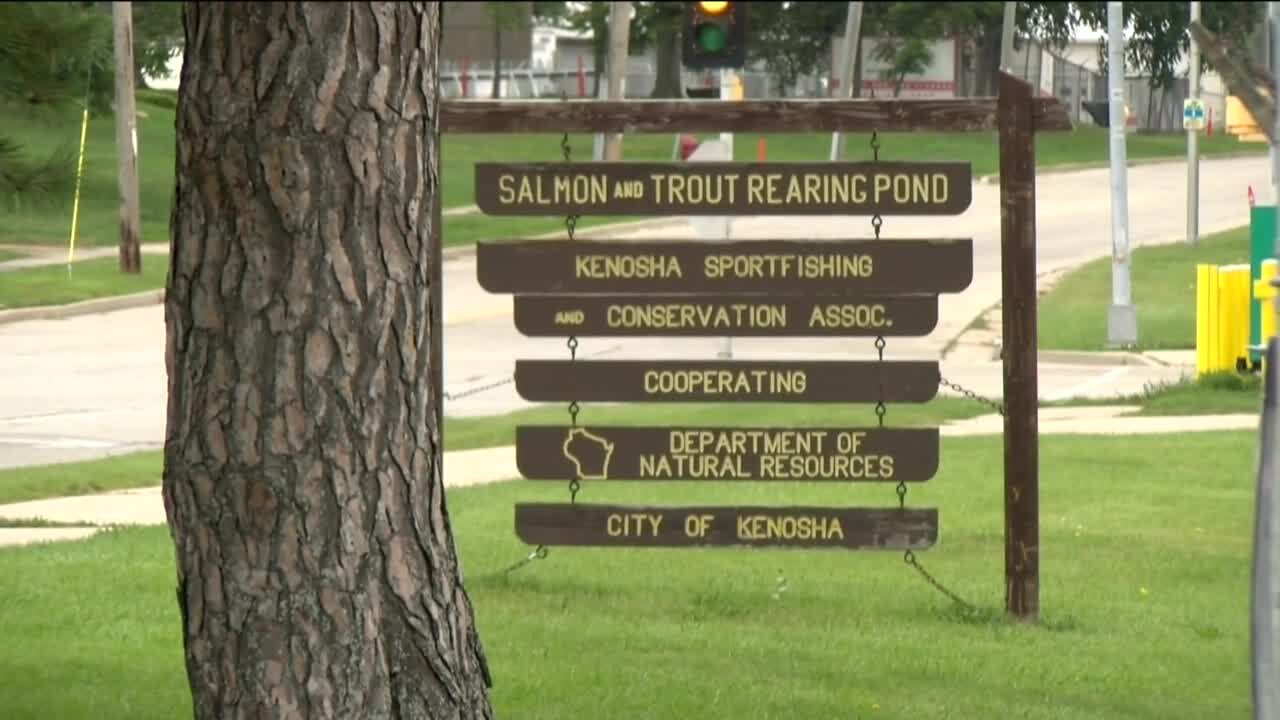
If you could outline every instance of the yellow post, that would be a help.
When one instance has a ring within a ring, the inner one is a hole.
[[[1272,282],[1280,272],[1280,262],[1275,259],[1267,259],[1262,262],[1260,270],[1260,279],[1253,284],[1253,296],[1261,301],[1260,330],[1260,343],[1265,346],[1276,333],[1276,320],[1272,305],[1277,294],[1276,288],[1272,286]]]
[[[1236,370],[1238,361],[1247,354],[1249,314],[1249,273],[1250,269],[1248,265],[1228,265],[1219,267],[1221,334],[1221,344],[1220,370],[1231,371]]]
[[[1216,288],[1216,279],[1213,275],[1215,266],[1207,264],[1197,264],[1196,269],[1196,369],[1197,377],[1211,372],[1214,339],[1213,326],[1215,318],[1212,303]]]
[[[87,102],[83,114],[74,193],[73,208],[67,262],[69,268],[74,259],[75,243],[78,225],[78,215],[83,168],[87,135],[87,128],[89,117]]]
[[[1233,334],[1233,297],[1230,291],[1233,278],[1230,266],[1217,266],[1218,283],[1217,314],[1216,360],[1215,371],[1220,371],[1227,368],[1231,352],[1231,338]]]

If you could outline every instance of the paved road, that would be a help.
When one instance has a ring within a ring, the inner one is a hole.
[[[163,439],[165,406],[164,333],[162,308],[156,306],[57,321],[35,321],[0,325],[0,467],[89,458],[160,445]],[[466,256],[445,263],[445,390],[455,394],[510,376],[515,357],[567,357],[563,341],[522,338],[510,324],[511,297],[487,295],[476,286],[473,260]],[[889,358],[932,358],[979,313],[999,300],[998,193],[996,186],[976,185],[971,209],[954,219],[889,218],[885,222],[885,237],[973,237],[975,241],[975,281],[965,293],[944,297],[937,331],[926,339],[889,339]],[[1108,183],[1106,170],[1044,175],[1038,179],[1039,259],[1042,272],[1110,253]],[[1185,216],[1183,169],[1175,164],[1131,167],[1130,208],[1135,246],[1180,240]],[[1269,180],[1265,157],[1204,162],[1202,169],[1202,230],[1206,233],[1247,223],[1246,187],[1250,184],[1263,197]],[[1103,396],[1136,392],[1146,383],[1174,379],[1182,372],[1173,368],[1061,366],[1042,365],[1042,393],[1047,399],[1076,395]],[[868,236],[870,227],[865,218],[743,218],[735,222],[736,237],[815,237]],[[671,358],[715,356],[718,340],[585,339],[579,356]],[[870,341],[794,340],[736,340],[735,357],[871,357]],[[454,416],[501,412],[525,405],[508,385],[446,403],[446,412]],[[987,396],[999,396],[999,363],[946,362],[943,374]],[[688,226],[675,222],[668,230],[643,233],[655,237],[689,236]]]

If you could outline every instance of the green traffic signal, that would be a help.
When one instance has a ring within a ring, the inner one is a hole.
[[[727,32],[719,24],[705,24],[698,27],[696,31],[698,45],[701,50],[709,52],[717,52],[721,51],[726,47],[728,38]]]

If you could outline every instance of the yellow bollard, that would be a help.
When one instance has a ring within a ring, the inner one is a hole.
[[[1272,282],[1280,271],[1280,262],[1275,259],[1267,259],[1262,262],[1260,270],[1260,279],[1253,284],[1253,297],[1260,300],[1260,343],[1265,346],[1276,333],[1276,320],[1273,303],[1277,293],[1276,288],[1272,286]]]
[[[1197,355],[1197,376],[1212,372],[1216,343],[1215,331],[1216,311],[1215,302],[1217,286],[1216,266],[1207,264],[1198,264],[1196,269],[1197,275],[1196,345]]]
[[[1234,278],[1230,266],[1217,266],[1217,287],[1216,360],[1213,371],[1220,371],[1226,368],[1231,354],[1231,340],[1235,329],[1232,323],[1233,313],[1233,296],[1231,292],[1231,288]]]
[[[1241,360],[1247,357],[1250,291],[1250,266],[1242,264],[1219,266],[1220,287],[1222,292],[1220,311],[1222,319],[1222,341],[1221,370],[1232,371],[1237,369]]]

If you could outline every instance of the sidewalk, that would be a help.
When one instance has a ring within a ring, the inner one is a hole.
[[[0,506],[0,518],[13,520],[38,518],[52,522],[85,526],[72,528],[28,528],[0,529],[0,546],[85,538],[109,525],[162,525],[167,522],[159,486],[93,495],[48,499]],[[1257,429],[1259,419],[1256,414],[1185,416],[1123,416],[1141,409],[1136,406],[1096,406],[1089,407],[1041,408],[1039,416],[1039,430],[1042,435],[1065,434],[1128,435]],[[461,488],[519,478],[514,446],[448,452],[444,456],[445,488]],[[1003,432],[1003,418],[996,413],[944,424],[940,431],[944,437],[998,435]]]

